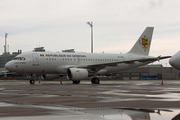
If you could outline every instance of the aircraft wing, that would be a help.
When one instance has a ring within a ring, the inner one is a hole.
[[[162,57],[160,56],[156,58],[152,58],[139,60],[139,62],[145,62],[158,61],[162,59],[170,58],[172,56],[166,56]]]
[[[89,65],[79,65],[75,67],[80,68],[91,68],[89,69],[94,68],[96,69],[96,71],[101,69],[107,66],[117,66],[117,64],[124,63],[129,64],[133,64],[135,62],[151,62],[158,61],[162,59],[170,58],[172,56],[163,56],[165,57],[157,56],[159,57],[150,58],[146,58],[133,60],[123,61],[114,62],[106,63],[97,64]]]

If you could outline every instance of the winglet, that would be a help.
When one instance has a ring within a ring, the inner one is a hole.
[[[152,39],[153,31],[154,27],[147,27],[136,42],[132,48],[128,53],[130,53],[144,55],[148,56],[149,54],[150,47]]]

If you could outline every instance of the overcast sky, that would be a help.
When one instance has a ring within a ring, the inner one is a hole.
[[[16,52],[19,48],[24,52],[33,50],[33,48],[43,46],[46,50],[54,52],[72,48],[76,51],[86,52],[90,52],[90,28],[87,22],[89,21],[93,21],[94,39],[94,52],[99,53],[103,52],[108,53],[125,53],[129,51],[146,27],[149,26],[154,27],[153,40],[151,45],[150,56],[161,56],[172,55],[179,51],[180,47],[180,1],[178,0],[0,0],[0,53],[4,52],[5,37],[4,37],[5,33],[9,33],[7,40],[10,52]],[[156,63],[163,63],[164,66],[169,65],[168,60],[164,60]]]

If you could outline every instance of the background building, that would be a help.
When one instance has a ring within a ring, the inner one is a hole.
[[[157,65],[148,65],[132,69],[129,70],[116,72],[116,75],[117,79],[121,79],[124,80],[129,79],[127,80],[136,79],[142,79],[140,80],[149,79],[179,79],[179,71],[176,69],[172,67],[164,67],[160,64],[155,64]]]
[[[4,52],[1,56],[0,54],[0,71],[4,71],[5,69],[4,70],[5,65],[5,61],[6,63],[11,60],[16,56],[19,54],[23,53],[22,52],[21,50],[18,50],[18,52],[13,52],[11,55],[8,51],[6,54],[6,56]]]

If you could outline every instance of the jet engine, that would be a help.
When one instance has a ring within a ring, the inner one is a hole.
[[[52,80],[60,78],[60,74],[43,74],[42,77],[44,80]]]
[[[80,80],[84,79],[88,77],[88,73],[87,69],[77,68],[69,68],[67,71],[67,75],[69,79],[74,81],[75,80]]]

